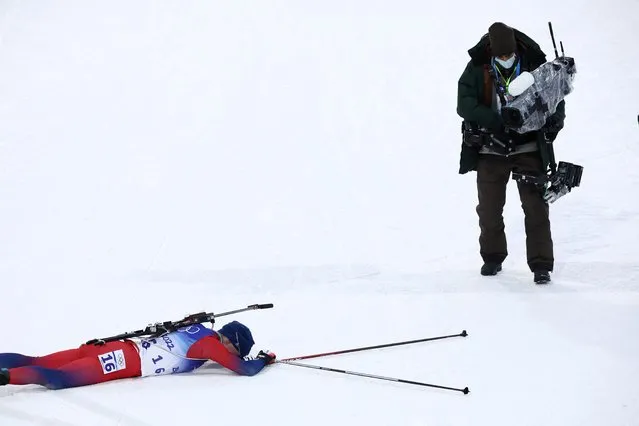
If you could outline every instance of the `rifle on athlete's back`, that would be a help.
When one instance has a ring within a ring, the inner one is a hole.
[[[272,308],[273,304],[269,303],[267,304],[254,304],[247,307],[217,314],[204,312],[195,313],[186,316],[182,319],[177,321],[167,321],[150,324],[145,328],[108,337],[93,339],[86,342],[87,345],[94,345],[101,346],[108,342],[139,337],[158,337],[168,333],[173,332],[181,328],[187,327],[195,324],[208,323],[214,324],[216,318],[237,313],[251,310]]]

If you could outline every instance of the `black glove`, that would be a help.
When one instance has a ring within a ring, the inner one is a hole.
[[[519,110],[515,108],[509,107],[503,107],[501,110],[501,117],[505,126],[509,127],[514,129],[519,128],[524,124],[524,120]]]
[[[261,350],[258,354],[256,358],[264,360],[267,365],[272,363],[275,361],[276,357],[274,353],[267,351],[266,352],[262,350]]]
[[[559,132],[564,126],[563,120],[559,120],[555,115],[550,115],[546,120],[544,126],[540,129],[544,134],[546,140],[550,142],[554,142]]]

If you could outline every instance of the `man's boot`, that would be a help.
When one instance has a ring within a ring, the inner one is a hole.
[[[485,262],[481,269],[481,275],[486,276],[493,276],[495,275],[502,270],[502,266],[501,263],[489,262]]]
[[[551,280],[549,271],[544,269],[538,269],[534,271],[534,282],[537,284],[546,284],[550,282]]]

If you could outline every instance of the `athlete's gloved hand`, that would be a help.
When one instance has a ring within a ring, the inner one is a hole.
[[[258,354],[256,358],[265,360],[266,364],[270,364],[274,362],[276,358],[276,355],[268,350],[266,351],[261,350]]]

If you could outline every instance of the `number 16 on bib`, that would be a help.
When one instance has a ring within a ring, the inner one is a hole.
[[[126,361],[122,350],[118,350],[110,352],[98,356],[104,375],[108,374],[125,369],[126,367]]]

